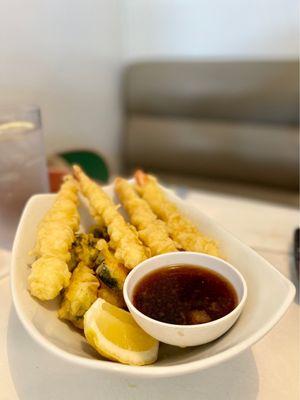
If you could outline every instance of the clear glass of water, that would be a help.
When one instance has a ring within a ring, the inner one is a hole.
[[[11,248],[14,236],[21,213],[26,202],[32,194],[47,192],[49,188],[47,172],[40,112],[39,108],[34,106],[20,107],[0,107],[0,248]]]

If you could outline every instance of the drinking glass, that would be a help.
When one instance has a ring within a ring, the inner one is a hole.
[[[23,208],[26,202],[32,194],[47,192],[49,188],[42,129],[40,112],[39,108],[34,106],[0,107],[0,247],[8,249],[11,247],[18,222]]]

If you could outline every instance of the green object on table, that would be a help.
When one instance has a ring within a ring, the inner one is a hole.
[[[89,176],[104,183],[108,182],[109,177],[109,173],[108,168],[103,158],[99,154],[89,151],[67,151],[69,152],[60,153],[59,156],[66,160],[70,164],[79,164]]]

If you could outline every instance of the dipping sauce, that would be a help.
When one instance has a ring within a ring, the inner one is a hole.
[[[133,304],[139,311],[149,317],[162,322],[181,325],[191,325],[209,322],[220,318],[231,312],[238,305],[238,300],[236,292],[231,283],[225,278],[219,274],[203,267],[197,267],[190,265],[176,265],[162,268],[148,274],[136,285],[133,295]]]

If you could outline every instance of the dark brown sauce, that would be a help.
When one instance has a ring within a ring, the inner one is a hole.
[[[236,306],[238,302],[236,291],[230,282],[225,278],[217,273],[202,267],[201,268],[190,265],[177,265],[162,268],[146,275],[137,285],[133,294],[133,304],[139,311],[149,317],[162,322],[173,324],[186,325],[190,325],[209,322],[220,318],[231,312]]]

